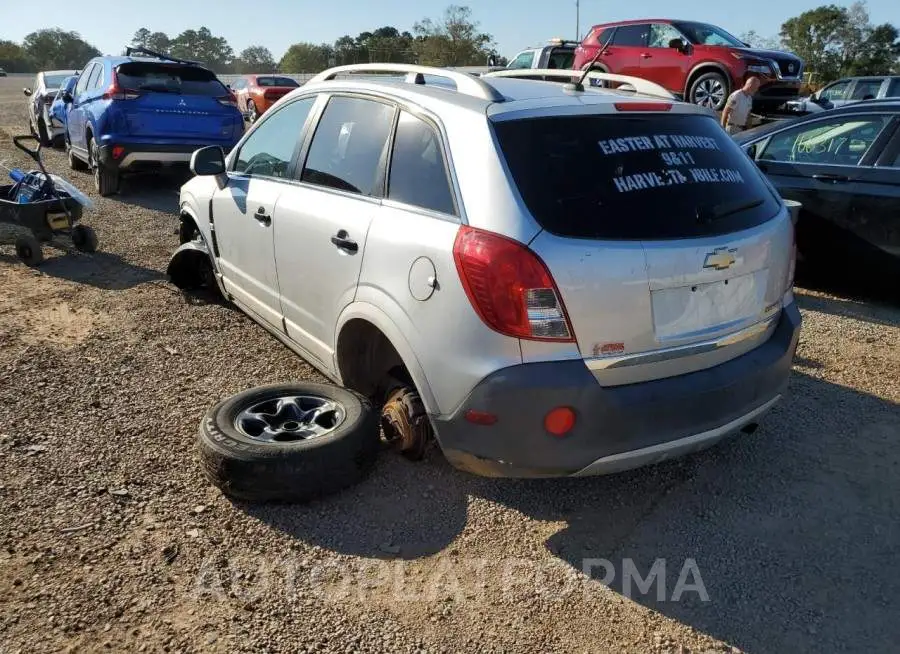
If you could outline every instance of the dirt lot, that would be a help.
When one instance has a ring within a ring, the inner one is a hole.
[[[56,252],[38,272],[19,264],[10,245],[0,245],[0,653],[73,651],[220,652],[489,652],[710,652],[891,651],[899,640],[900,555],[900,309],[819,292],[799,291],[805,324],[789,396],[755,434],[673,463],[605,478],[532,482],[475,478],[451,469],[438,453],[416,465],[386,454],[368,481],[334,498],[304,507],[260,507],[231,502],[205,483],[192,449],[199,420],[211,402],[257,383],[317,378],[312,370],[239,312],[217,304],[184,300],[163,276],[174,237],[177,180],[153,177],[126,186],[122,197],[101,200],[89,221],[99,233],[102,252],[92,255]],[[8,136],[26,131],[20,80],[0,80],[0,161],[24,166]],[[49,166],[89,191],[88,175],[68,172],[62,152],[47,153]],[[660,575],[642,591],[631,573],[647,578],[652,569]],[[593,581],[581,571],[593,565]]]

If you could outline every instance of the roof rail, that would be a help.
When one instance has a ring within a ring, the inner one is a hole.
[[[673,94],[660,85],[637,77],[592,71],[587,74],[587,79],[593,79],[617,82],[631,86],[637,93],[672,100],[676,99]],[[576,80],[583,75],[583,71],[562,69],[510,69],[506,70],[484,73],[481,78],[506,77],[550,77],[569,81]]]
[[[371,73],[406,73],[406,83],[423,85],[425,75],[447,78],[456,83],[458,92],[492,102],[502,102],[506,99],[492,86],[484,82],[478,77],[467,73],[441,68],[409,64],[375,63],[344,65],[325,70],[309,80],[309,84],[333,80],[338,74]]]
[[[142,54],[164,60],[190,65],[196,65],[200,66],[204,65],[200,62],[182,59],[154,51],[142,46],[129,46],[125,48],[125,56],[130,56],[134,53]]]

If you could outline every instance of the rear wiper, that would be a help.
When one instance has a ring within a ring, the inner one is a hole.
[[[698,222],[703,223],[714,221],[740,212],[758,207],[764,203],[764,199],[754,199],[747,201],[724,203],[714,205],[702,205],[697,207],[696,216]]]

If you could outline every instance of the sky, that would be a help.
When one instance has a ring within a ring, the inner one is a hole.
[[[494,35],[500,54],[511,58],[522,48],[543,43],[554,37],[574,38],[576,34],[576,0],[552,0],[524,2],[501,0],[381,0],[380,5],[362,0],[337,0],[333,3],[304,0],[125,0],[98,11],[74,11],[72,0],[39,0],[39,11],[15,11],[13,19],[0,21],[0,39],[20,42],[27,33],[52,26],[76,32],[104,53],[120,53],[141,26],[174,36],[184,30],[206,26],[216,35],[225,37],[237,53],[249,45],[266,45],[278,60],[291,44],[302,41],[331,43],[344,34],[354,35],[386,25],[411,30],[414,22],[426,17],[439,18],[450,2],[469,6],[481,30]],[[706,0],[680,0],[677,15],[672,15],[671,0],[644,0],[639,6],[607,0],[580,0],[581,35],[593,24],[635,18],[674,18],[700,20],[716,24],[737,35],[753,29],[762,37],[776,37],[783,21],[806,10],[831,2],[827,0],[759,0],[755,2],[710,2]],[[890,22],[900,27],[900,0],[867,0],[872,23]],[[0,0],[0,5],[12,4],[15,0]],[[850,0],[836,0],[836,4],[850,4]]]

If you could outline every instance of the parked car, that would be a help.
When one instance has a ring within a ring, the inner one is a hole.
[[[890,285],[900,278],[900,98],[862,102],[798,118],[786,124],[766,126],[735,135],[734,139],[752,158],[784,198],[802,203],[797,229],[797,247],[805,265],[843,271],[847,275],[860,271],[876,274],[882,283]]]
[[[65,100],[71,97],[79,77],[77,75],[66,78],[61,86],[58,90],[50,107],[49,114],[49,123],[53,131],[57,133],[57,140],[64,140],[68,112],[72,103]]]
[[[900,76],[886,76],[854,77],[846,78],[832,82],[807,98],[801,98],[787,103],[787,109],[794,113],[804,114],[809,113],[816,113],[845,105],[849,103],[875,99],[892,98],[900,98]]]
[[[78,70],[56,70],[39,72],[34,78],[32,86],[23,89],[24,95],[29,98],[28,105],[28,114],[29,126],[31,133],[37,135],[43,145],[51,145],[55,139],[63,134],[59,129],[52,126],[49,113],[52,104],[60,87],[67,77],[78,74]]]
[[[754,96],[754,111],[769,112],[797,97],[802,83],[803,61],[791,53],[753,48],[719,27],[703,23],[665,19],[646,19],[596,25],[589,32],[575,52],[574,68],[585,69],[597,56],[593,67],[602,71],[642,77],[659,84],[678,96],[698,104],[720,111],[731,92],[742,86],[748,76],[757,76],[761,82],[760,91]]]
[[[802,321],[792,294],[793,230],[787,208],[759,171],[704,108],[675,101],[661,87],[636,78],[631,85],[655,94],[572,87],[554,82],[510,78],[517,70],[474,75],[418,66],[373,64],[331,68],[293,92],[257,122],[227,157],[217,146],[197,151],[192,160],[193,178],[181,190],[182,245],[169,263],[170,279],[183,289],[208,283],[330,378],[374,399],[399,434],[400,446],[416,452],[434,428],[440,448],[454,465],[481,474],[508,476],[593,475],[646,464],[708,445],[739,430],[751,432],[760,418],[784,394]],[[399,80],[356,79],[347,72],[404,74]],[[449,78],[456,90],[421,83],[426,76]],[[536,71],[568,83],[571,76],[554,69]],[[247,446],[270,447],[265,440],[244,434]]]
[[[231,84],[230,88],[235,93],[239,110],[252,124],[277,101],[299,86],[298,82],[289,77],[276,75],[246,75]]]
[[[2,68],[0,68],[0,77],[7,77],[7,72]]]
[[[551,39],[546,45],[526,49],[516,54],[507,65],[507,69],[521,69],[525,68],[542,69],[571,69],[574,61],[575,51],[578,43],[573,41],[566,41],[562,39]]]
[[[101,56],[90,60],[81,74],[72,95],[66,128],[69,161],[72,168],[78,170],[90,168],[93,172],[96,190],[103,196],[118,193],[121,174],[156,169],[162,166],[187,165],[194,150],[207,145],[217,145],[229,151],[243,134],[244,121],[237,108],[236,99],[214,73],[201,65],[140,48],[127,48],[125,56]]]

